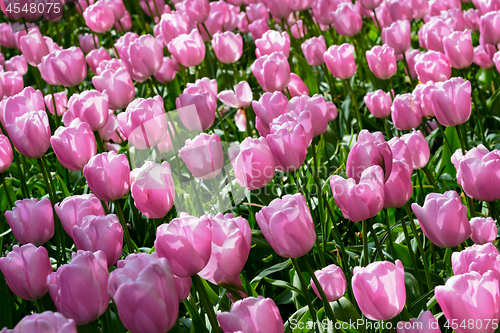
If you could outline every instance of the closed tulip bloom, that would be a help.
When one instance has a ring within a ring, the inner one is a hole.
[[[412,162],[410,161],[393,159],[393,161],[391,174],[384,185],[385,197],[384,204],[384,208],[399,208],[405,205],[411,197],[413,188],[411,180],[411,176],[412,168],[407,164]]]
[[[301,45],[302,51],[307,61],[310,66],[318,66],[322,65],[325,61],[323,56],[327,49],[326,44],[324,37],[322,35],[319,37],[313,37],[307,40]]]
[[[216,134],[209,135],[205,133],[201,133],[192,140],[191,139],[187,139],[184,146],[179,151],[180,156],[194,177],[201,179],[211,179],[216,177],[220,172],[223,166],[223,155],[220,137]]]
[[[497,238],[497,227],[495,221],[490,217],[482,218],[484,217],[475,217],[470,220],[471,228],[472,232],[471,237],[475,244],[481,245],[492,242]]]
[[[343,2],[338,5],[336,10],[332,13],[333,21],[333,25],[337,31],[339,35],[346,36],[353,36],[360,32],[363,24],[362,18],[358,8],[353,4],[349,2]]]
[[[66,111],[67,109],[68,99],[65,91],[64,91],[44,96],[44,98],[45,104],[49,112],[53,115],[54,115],[54,109],[53,96],[54,94],[57,113],[58,116],[62,116]]]
[[[422,120],[422,114],[419,105],[415,104],[414,98],[412,94],[406,93],[408,94],[397,95],[394,100],[391,108],[392,114],[392,119],[396,128],[400,130],[410,130],[419,126]]]
[[[402,310],[405,304],[406,297],[404,268],[400,260],[396,260],[395,264],[387,261],[372,263],[365,267],[354,266],[352,282],[352,286],[355,298],[363,314],[368,318],[372,320],[390,320],[399,314]]]
[[[170,41],[179,36],[183,34],[186,34],[190,31],[188,30],[189,22],[185,15],[175,11],[170,13],[166,13],[161,16],[160,25],[160,34],[166,47]]]
[[[425,24],[420,30],[421,36],[419,34],[419,38],[422,38],[422,42],[423,42],[426,49],[440,52],[444,54],[443,38],[449,36],[453,31],[453,27],[442,18],[438,17],[433,19]]]
[[[189,20],[195,25],[201,24],[207,19],[210,12],[210,5],[208,0],[184,0],[183,3],[184,3],[185,11],[189,17]]]
[[[485,43],[493,45],[496,45],[500,43],[500,10],[487,13],[481,17],[480,21],[479,28],[481,35],[484,39]]]
[[[393,48],[395,54],[404,54],[410,48],[411,44],[411,31],[410,22],[405,20],[399,20],[394,22],[388,27],[383,28],[382,35],[382,39],[383,43]]]
[[[105,0],[105,4],[106,3],[112,8],[114,15],[115,22],[120,20],[124,17],[126,12],[126,8],[123,2],[123,0]]]
[[[166,83],[170,82],[174,80],[177,73],[181,71],[179,64],[173,57],[163,57],[163,63],[160,69],[154,76],[158,81],[162,83]]]
[[[59,127],[51,138],[50,141],[53,149],[61,165],[70,170],[77,171],[81,171],[87,163],[97,152],[97,147],[93,132],[91,130],[88,124],[80,121],[82,120],[75,118],[68,127]]]
[[[57,312],[46,311],[42,313],[34,313],[30,315],[24,317],[16,326],[13,331],[17,333],[43,333],[47,332],[64,333],[77,333],[76,323],[71,319],[67,319],[61,314]]]
[[[5,62],[5,69],[8,71],[14,72],[18,72],[19,74],[24,75],[28,72],[28,67],[23,55],[18,55],[20,56],[14,56]]]
[[[412,93],[414,102],[420,106],[421,112],[423,117],[434,117],[434,112],[432,106],[431,96],[430,91],[435,88],[434,82],[429,81],[425,84],[418,84]]]
[[[180,277],[186,277],[195,275],[203,269],[207,264],[210,258],[211,252],[211,243],[212,235],[211,222],[209,218],[205,216],[199,218],[188,215],[187,213],[181,212],[180,217],[173,219],[170,223],[159,226],[157,232],[155,243],[155,248],[159,256],[167,259],[171,263],[173,273]]]
[[[128,140],[132,144],[139,149],[143,149],[156,146],[165,138],[167,131],[167,119],[165,115],[163,99],[159,96],[147,99],[139,98],[129,104],[125,112],[120,113],[117,117],[120,129]]]
[[[273,93],[264,93],[258,101],[253,101],[252,106],[256,115],[256,126],[258,131],[261,136],[267,136],[270,132],[270,124],[274,119],[287,112],[287,108],[288,100],[282,92],[275,92]]]
[[[390,115],[391,111],[392,102],[392,98],[390,93],[386,93],[382,90],[378,90],[374,92],[370,92],[364,97],[364,101],[368,109],[372,115],[378,118],[384,118]]]
[[[444,81],[450,78],[451,74],[451,68],[449,62],[443,53],[434,51],[427,51],[429,52],[423,53],[416,57],[415,70],[418,76],[419,80],[423,83],[427,83],[428,81],[439,82]]]
[[[422,207],[415,203],[411,206],[413,211],[417,217],[422,230],[426,237],[437,246],[445,248],[449,248],[454,247],[460,244],[470,237],[471,233],[470,225],[467,216],[467,207],[461,201],[457,192],[453,191],[448,191],[443,194],[434,193],[428,194]]]
[[[83,35],[78,35],[80,46],[84,53],[88,53],[95,49],[99,47],[99,42],[98,35],[86,33]]]
[[[78,250],[89,251],[93,252],[101,250],[105,255],[107,262],[107,267],[113,266],[120,258],[122,252],[123,242],[123,229],[116,214],[110,214],[105,216],[99,216],[89,215],[83,218],[81,225],[75,225],[72,231],[73,239]]]
[[[481,15],[479,10],[472,8],[469,9],[464,11],[463,12],[463,17],[465,22],[466,28],[474,32],[476,32],[479,30],[479,26]]]
[[[428,163],[430,156],[430,149],[427,141],[423,135],[420,130],[413,129],[412,133],[404,134],[401,138],[407,146],[409,152],[410,152],[413,169],[416,170],[423,168]]]
[[[232,284],[241,285],[240,272],[244,267],[249,255],[251,244],[251,230],[247,220],[241,217],[235,217],[231,214],[224,214],[220,213],[211,219],[212,225],[212,235],[211,256],[207,264],[198,274],[203,278],[215,284]]]
[[[222,312],[217,315],[217,319],[223,332],[227,333],[234,332],[245,332],[243,331],[259,333],[284,333],[284,327],[283,322],[278,308],[272,299],[259,296],[256,298],[252,297],[248,297],[233,303],[229,312]],[[261,318],[265,320],[257,319]]]
[[[451,277],[446,281],[445,286],[437,286],[435,289],[436,300],[442,309],[447,320],[456,320],[459,322],[487,322],[497,320],[500,315],[500,294],[497,274],[493,272],[487,272],[482,275],[476,272],[473,272]],[[454,330],[458,333],[472,332],[475,333],[491,333],[496,330],[492,327],[484,327],[473,326],[473,328],[461,328],[459,324]]]
[[[468,30],[464,31],[456,31],[447,37],[443,37],[443,44],[446,56],[450,63],[452,67],[460,69],[469,67],[472,63],[474,58],[474,49],[472,43],[471,36],[471,32]]]
[[[439,82],[435,84],[435,88],[431,90],[431,101],[434,113],[439,123],[445,126],[455,126],[464,123],[469,119],[472,110],[471,91],[471,83],[458,76],[457,78],[453,78],[443,83]]]
[[[219,61],[223,63],[229,64],[234,63],[240,59],[243,52],[243,42],[242,38],[240,34],[235,34],[231,31],[227,31],[223,33],[218,33],[213,35],[212,44],[213,49]]]
[[[15,202],[12,211],[6,211],[5,216],[12,230],[14,237],[22,244],[32,243],[38,246],[43,244],[49,240],[54,234],[54,223],[52,205],[49,199],[44,199],[40,201],[36,199],[23,199]]]
[[[57,50],[53,51],[42,59],[41,63],[38,66],[43,79],[50,85],[62,85],[66,87],[75,86],[81,83],[85,78],[87,74],[87,68],[84,55],[81,49],[77,47],[72,47],[62,50]]]
[[[177,320],[179,304],[176,288],[175,278],[168,260],[158,257],[155,253],[151,254],[139,253],[129,255],[126,259],[118,262],[118,268],[111,273],[108,282],[108,293],[112,298],[117,307],[119,316],[128,331],[140,333],[164,333],[171,329]]]
[[[392,21],[403,20],[408,20],[408,21],[412,20],[413,16],[412,8],[410,3],[408,1],[396,0],[390,0],[392,1],[387,1],[386,5],[388,9],[390,17]]]
[[[290,48],[290,37],[286,31],[282,33],[274,30],[269,30],[264,33],[260,39],[255,40],[255,44],[257,48],[256,51],[257,58],[266,55],[270,55],[275,52],[282,52],[288,59]]]
[[[49,50],[47,45],[43,37],[38,29],[32,29],[24,36],[20,37],[19,41],[19,45],[22,52],[26,60],[29,64],[33,66],[37,66],[41,62],[43,57],[49,54]]]
[[[108,103],[108,95],[95,90],[87,90],[80,94],[75,94],[68,100],[68,111],[64,113],[62,121],[63,120],[65,126],[69,127],[72,121],[78,118],[83,122],[87,123],[92,131],[97,131],[106,124],[109,112]]]
[[[159,71],[163,62],[163,46],[161,40],[150,35],[144,35],[119,49],[120,57],[124,63],[132,79],[142,82],[148,79]]]
[[[84,19],[86,24],[93,32],[98,33],[103,33],[111,29],[115,21],[114,13],[112,7],[108,5],[105,1],[97,1],[96,3],[86,8],[83,14]]]
[[[225,90],[220,92],[217,97],[221,102],[230,107],[235,108],[241,108],[245,109],[252,104],[253,96],[250,86],[247,81],[240,81],[235,87],[234,85],[234,90]]]
[[[342,79],[347,79],[353,76],[356,72],[357,68],[354,57],[354,46],[347,43],[345,43],[339,46],[337,45],[333,45],[324,53],[324,59],[329,70],[332,75],[337,78]]]
[[[384,0],[361,0],[359,1],[362,7],[369,10],[373,10],[379,6],[382,2]]]
[[[55,204],[54,209],[64,229],[69,236],[73,239],[73,226],[80,226],[84,217],[90,215],[97,216],[101,216],[105,215],[103,207],[99,199],[93,194],[85,194],[81,195],[76,195],[65,198],[62,202]]]
[[[90,51],[85,57],[88,64],[90,68],[94,74],[97,74],[97,70],[100,64],[104,61],[108,61],[112,60],[107,50],[102,47],[98,48],[100,49]]]
[[[17,94],[23,90],[24,86],[23,77],[20,73],[16,72],[11,72],[0,72],[0,82],[3,87],[3,96],[13,96]]]
[[[379,165],[375,165],[369,167],[362,172],[358,184],[353,178],[345,179],[339,176],[333,176],[330,180],[330,184],[333,194],[336,203],[345,218],[354,222],[358,222],[376,216],[383,207],[385,197],[384,190],[384,172]]]
[[[473,62],[482,68],[488,69],[494,66],[493,57],[496,51],[496,48],[492,45],[478,45],[478,46],[474,48],[474,58]]]
[[[45,105],[43,99],[43,95],[40,90],[36,90],[32,87],[28,86],[20,92],[13,96],[4,99],[5,102],[4,107],[5,116],[4,114],[4,124],[13,123],[17,117],[21,116],[30,112],[34,110],[45,110]]]
[[[275,162],[269,145],[265,137],[261,137],[257,140],[247,136],[239,145],[235,144],[230,146],[228,152],[235,174],[236,182],[248,190],[260,189],[267,185],[274,177],[275,173]]]
[[[201,132],[211,127],[215,119],[215,114],[217,106],[217,99],[211,93],[203,92],[194,94],[186,93],[180,94],[176,101],[176,105],[179,110],[178,111],[179,117],[183,125],[190,131]]]
[[[12,162],[13,158],[13,153],[9,139],[4,135],[0,133],[0,173],[2,173],[6,171],[10,166]]]
[[[431,311],[424,311],[420,313],[419,318],[413,318],[406,322],[402,321],[397,329],[397,333],[442,333],[438,321],[434,317]]]
[[[288,17],[292,11],[287,1],[271,0],[263,0],[270,12],[273,17],[280,19],[284,19],[288,18]]]
[[[324,97],[317,95],[311,97],[302,95],[304,96],[296,97],[291,99],[287,106],[287,111],[293,112],[296,119],[299,123],[303,124],[307,137],[309,137],[309,132],[312,132],[312,136],[317,136],[326,132],[330,115],[328,112],[331,107],[325,101]],[[308,146],[310,143],[308,139]]]
[[[314,225],[305,197],[302,194],[298,193],[293,195],[286,195],[282,198],[275,199],[271,203],[256,214],[256,219],[267,241],[280,256],[290,258],[295,258],[302,257],[310,251],[314,244],[316,236]]]
[[[313,2],[312,9],[314,17],[320,24],[329,26],[333,24],[333,13],[337,8],[339,4],[343,2],[347,2],[347,0],[318,0]]]
[[[203,60],[205,56],[205,45],[198,30],[194,29],[188,34],[183,34],[173,39],[168,45],[168,50],[177,61],[186,67],[190,67],[199,65]]]
[[[315,272],[315,275],[323,290],[327,298],[328,302],[333,302],[341,298],[344,294],[346,290],[347,284],[345,276],[341,268],[333,264]],[[322,299],[315,284],[311,278],[311,286],[313,290],[319,299]]]
[[[267,6],[263,3],[250,3],[245,8],[246,15],[251,23],[259,19],[262,19],[266,21],[269,21],[269,14]]]
[[[254,41],[259,39],[263,37],[264,33],[270,30],[267,19],[258,19],[249,24],[248,28],[251,34]]]
[[[18,151],[24,156],[31,158],[39,158],[44,155],[50,146],[50,131],[47,113],[44,111],[32,111],[16,117],[12,122],[7,123],[6,129],[7,129],[10,139]]]
[[[307,154],[308,140],[305,130],[302,124],[295,121],[293,122],[287,122],[280,126],[273,126],[271,134],[266,137],[275,160],[276,170],[285,171],[295,171],[300,168],[304,162]]]
[[[91,79],[93,84],[97,90],[108,95],[109,108],[115,110],[122,109],[128,106],[129,103],[133,101],[135,94],[135,89],[130,76],[125,67],[123,67],[116,70],[114,69],[107,69],[101,72],[99,76],[95,76]]]
[[[5,257],[0,258],[0,268],[5,278],[10,289],[19,297],[26,300],[37,300],[48,292],[47,278],[52,272],[52,266],[46,249],[41,246],[38,248],[32,244],[27,244],[22,246],[14,245],[12,251],[8,253]]]
[[[410,172],[411,175],[413,171],[412,162],[412,156],[409,149],[408,148],[405,143],[401,138],[397,137],[393,137],[392,139],[388,141],[388,143],[393,154],[393,159],[397,160],[402,161],[406,164]]]
[[[394,75],[397,70],[397,66],[394,51],[390,46],[384,44],[383,46],[375,46],[370,50],[366,51],[366,56],[368,63],[370,69],[376,77],[383,80],[388,79]]]
[[[257,59],[251,66],[251,70],[264,91],[268,92],[283,91],[288,84],[290,79],[290,68],[289,63],[285,55],[281,52],[275,52],[269,55],[264,55]]]
[[[117,200],[124,196],[128,192],[130,184],[130,170],[128,160],[126,155],[122,154],[117,155],[115,152],[105,152],[92,157],[82,171],[87,181],[89,187],[96,196],[101,200],[109,202]]]
[[[310,95],[309,94],[309,90],[307,86],[303,80],[296,74],[295,73],[291,73],[290,75],[290,79],[287,87],[291,97],[306,96]]]
[[[60,266],[57,271],[52,273],[47,279],[50,294],[58,311],[65,316],[74,320],[78,325],[82,325],[92,322],[103,314],[106,310],[108,306],[110,297],[107,293],[108,272],[106,258],[104,252],[100,251],[93,253],[89,251],[79,251],[73,254],[71,263]]]

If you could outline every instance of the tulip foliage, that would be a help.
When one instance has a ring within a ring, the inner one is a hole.
[[[0,1],[0,200],[0,333],[98,333],[214,333],[357,332],[361,333],[496,332],[500,324],[500,260],[498,229],[500,218],[500,0],[16,0]]]

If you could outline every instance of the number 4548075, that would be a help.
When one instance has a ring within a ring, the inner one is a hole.
[[[468,329],[475,329],[473,330],[482,329],[489,329],[487,328],[498,329],[499,319],[476,319],[478,320],[470,319],[466,320],[466,319],[462,320],[461,322],[457,319],[446,320],[444,327],[449,328],[455,330],[459,328]]]
[[[57,14],[61,12],[61,3],[59,2],[54,3],[50,2],[44,3],[26,3],[21,7],[22,4],[18,3],[9,3],[6,8],[6,12],[11,13],[18,14],[22,12],[27,14],[29,13],[33,14],[37,13],[46,14],[53,13]]]

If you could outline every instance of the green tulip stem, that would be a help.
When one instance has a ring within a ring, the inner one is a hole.
[[[367,223],[368,227],[369,230],[372,235],[373,238],[377,249],[377,251],[381,260],[381,261],[385,261],[385,257],[383,253],[382,248],[377,235],[376,234],[373,228],[372,223]]]
[[[351,96],[351,101],[354,106],[355,109],[358,122],[358,134],[363,128],[363,124],[361,116],[359,109],[358,103],[353,90],[349,79],[344,80],[346,83]]]
[[[213,307],[212,303],[209,297],[202,280],[199,275],[192,276],[192,280],[194,287],[197,291],[202,305],[207,313],[213,332],[221,333],[220,327],[219,327]]]
[[[117,201],[114,201],[115,209],[123,229],[124,234],[127,244],[129,252],[129,253],[133,253],[136,249],[138,253],[139,252],[136,248],[136,246],[133,246],[133,242],[130,235],[122,209],[120,205],[119,200],[115,200]]]
[[[363,220],[362,223],[362,235],[363,241],[362,239],[363,245],[363,259],[362,266],[365,267],[369,264],[368,242],[367,236],[368,230],[368,228],[366,220]]]
[[[8,190],[7,187],[5,180],[5,176],[4,173],[1,173],[0,176],[2,181],[2,185],[4,190],[5,191],[7,200],[9,204],[9,208],[11,208],[11,210],[14,205],[12,199]]]

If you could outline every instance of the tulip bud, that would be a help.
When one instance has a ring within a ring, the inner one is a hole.
[[[431,102],[434,113],[439,123],[445,126],[455,126],[464,123],[469,119],[472,110],[471,91],[471,83],[458,76],[457,78],[453,78],[443,83],[439,82],[435,84],[435,88],[431,90]]]
[[[382,35],[382,39],[383,43],[389,46],[394,49],[394,54],[403,54],[410,49],[411,43],[411,29],[410,22],[405,20],[400,20],[392,23],[389,27],[383,28]]]
[[[13,331],[17,333],[43,333],[47,332],[66,333],[77,333],[76,323],[71,319],[67,319],[61,314],[57,312],[46,311],[42,313],[34,313],[25,317],[19,321]]]
[[[283,91],[288,84],[290,79],[290,67],[286,56],[281,52],[275,52],[269,55],[261,55],[251,66],[251,70],[264,91],[270,92]]]
[[[319,37],[313,37],[305,41],[301,46],[302,51],[307,61],[310,66],[321,66],[325,61],[323,55],[327,51],[326,44],[324,37],[322,35]]]
[[[10,166],[12,162],[13,158],[13,153],[9,139],[4,135],[0,133],[0,173],[2,173],[6,171]]]
[[[460,244],[470,237],[471,233],[470,225],[467,216],[467,207],[461,201],[457,192],[453,191],[448,191],[443,194],[434,193],[428,194],[422,207],[415,203],[411,206],[413,211],[417,217],[422,230],[426,237],[437,246],[445,248],[449,248],[454,247]]]
[[[363,314],[368,318],[372,320],[390,320],[399,314],[402,310],[405,304],[406,297],[404,268],[400,260],[396,260],[395,264],[387,261],[372,263],[365,267],[355,267],[353,271],[352,286],[355,298]]]
[[[497,226],[495,222],[491,217],[483,218],[475,217],[470,220],[471,229],[472,231],[471,238],[476,244],[481,245],[492,242],[497,238]]]
[[[315,275],[323,290],[327,298],[328,302],[333,302],[341,298],[344,294],[346,290],[347,284],[345,276],[341,268],[333,264],[315,272]],[[311,286],[313,290],[319,299],[322,299],[315,284],[311,278]]]
[[[71,47],[64,50],[57,50],[53,51],[42,59],[41,63],[38,66],[42,77],[49,85],[62,85],[66,87],[75,86],[81,83],[85,78],[87,74],[87,68],[84,55],[81,49],[77,47]]]
[[[347,79],[351,77],[356,73],[357,67],[354,58],[354,46],[347,43],[345,43],[339,46],[337,45],[333,45],[324,53],[324,59],[329,70],[334,77],[341,79]]]
[[[181,64],[186,67],[190,67],[199,65],[203,60],[205,56],[205,45],[198,30],[194,29],[188,34],[183,34],[173,39],[168,45],[168,50],[177,61]],[[205,1],[209,0],[202,0]]]
[[[429,160],[430,156],[430,149],[426,139],[423,135],[420,130],[413,130],[412,133],[404,134],[401,138],[406,145],[411,156],[411,160],[413,169],[417,170],[422,168],[426,165]]]
[[[384,118],[390,115],[391,111],[392,102],[392,98],[390,93],[386,93],[382,90],[378,90],[374,92],[370,92],[364,97],[364,101],[368,109],[373,116],[377,118]]]
[[[81,195],[76,195],[65,198],[62,202],[55,204],[54,209],[64,229],[69,236],[73,239],[73,226],[80,226],[84,217],[90,215],[97,216],[101,216],[105,215],[103,207],[99,199],[93,194],[85,194]]]
[[[375,46],[370,50],[366,51],[366,56],[370,70],[372,71],[374,75],[380,79],[385,80],[391,78],[395,74],[397,70],[397,66],[394,53],[394,49],[389,46],[384,44],[383,46]]]
[[[444,54],[440,52],[432,51],[427,51],[429,52],[423,53],[416,57],[415,70],[417,74],[419,79],[422,83],[426,83],[429,81],[437,82],[444,81],[450,78],[451,74],[451,68],[449,63]]]
[[[410,130],[419,126],[422,120],[421,110],[418,104],[415,104],[413,95],[408,93],[407,94],[397,95],[395,98],[391,107],[392,115],[392,119],[396,128],[400,130]]]

